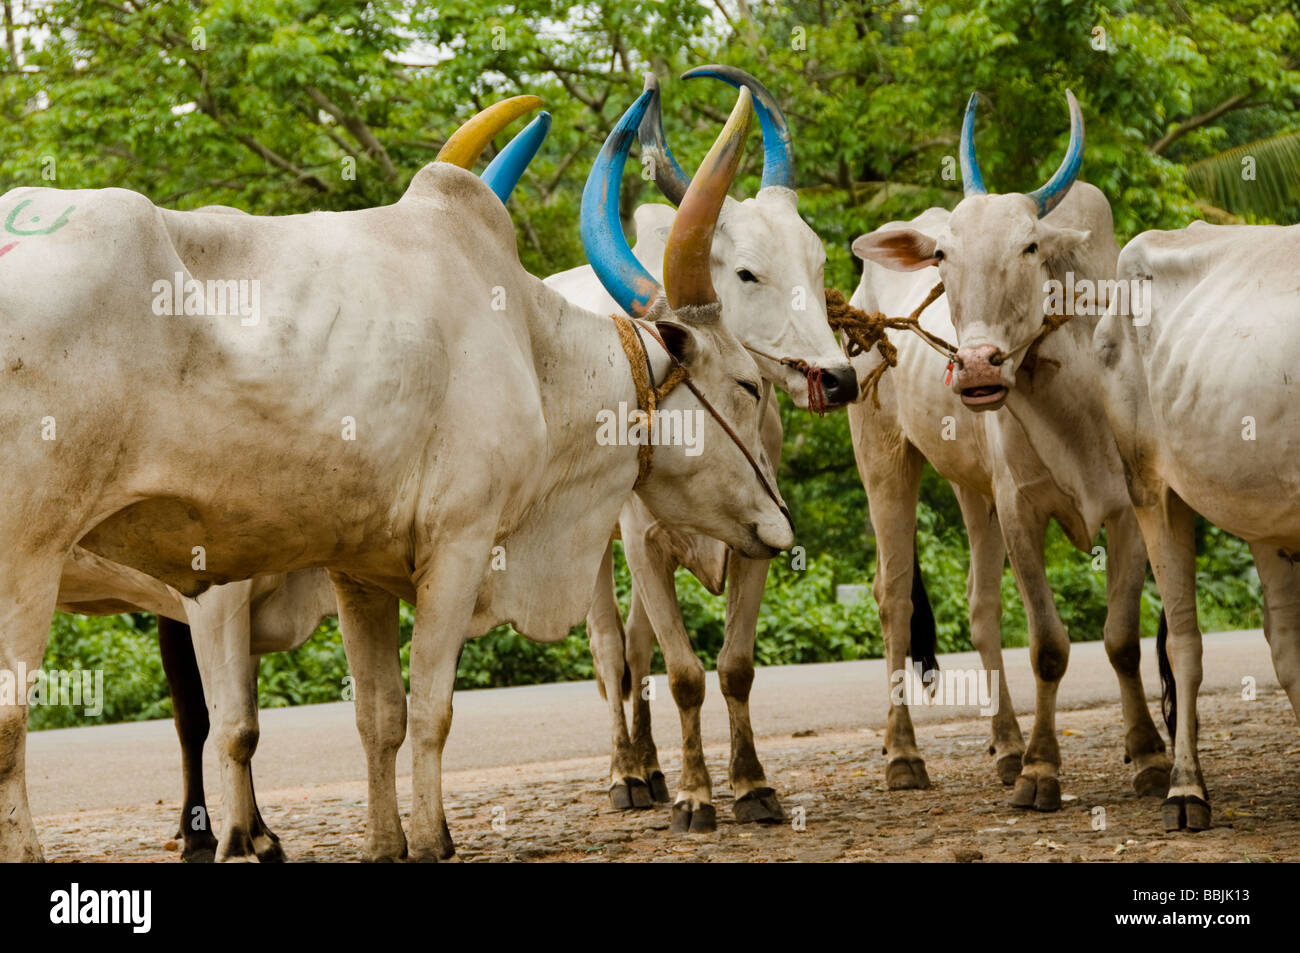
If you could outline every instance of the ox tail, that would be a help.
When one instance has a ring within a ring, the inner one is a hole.
[[[1162,609],[1158,625],[1156,644],[1158,667],[1161,686],[1161,710],[1168,733],[1172,752],[1176,730],[1177,718],[1176,684],[1174,673],[1167,653],[1168,629],[1167,616]]]
[[[914,665],[920,663],[922,672],[939,670],[937,655],[937,631],[935,618],[922,575],[918,552],[914,546],[914,560],[911,596],[912,606],[910,629],[910,656]]]

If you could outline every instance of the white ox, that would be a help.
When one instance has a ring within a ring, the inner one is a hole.
[[[1174,764],[1163,818],[1165,830],[1205,830],[1211,825],[1211,808],[1198,757],[1196,696],[1201,679],[1201,642],[1195,599],[1194,513],[1249,542],[1266,600],[1264,625],[1277,675],[1295,710],[1300,712],[1300,574],[1300,429],[1296,425],[1300,388],[1293,362],[1300,349],[1300,227],[1193,225],[1182,231],[1146,231],[1127,244],[1119,257],[1118,277],[1147,285],[1151,307],[1135,314],[1115,306],[1099,324],[1093,337],[1106,409],[1128,477],[1128,485],[1162,599],[1168,626],[1168,654],[1175,680]]]
[[[26,204],[63,225],[8,252],[3,265],[13,273],[0,292],[0,435],[6,447],[6,484],[0,499],[0,533],[8,542],[0,575],[0,669],[39,666],[65,560],[74,544],[160,579],[191,597],[210,585],[312,567],[329,568],[357,690],[357,718],[369,767],[368,855],[392,859],[408,853],[395,799],[395,755],[406,732],[407,709],[397,654],[397,599],[415,603],[410,711],[415,763],[410,855],[443,860],[454,854],[441,797],[441,751],[448,731],[457,658],[466,638],[507,620],[535,639],[558,640],[587,608],[605,541],[638,475],[637,446],[595,446],[597,412],[638,401],[631,366],[613,321],[570,305],[519,266],[512,225],[498,198],[473,175],[445,162],[418,172],[401,201],[383,208],[271,218],[167,212],[132,192],[18,189],[0,200],[0,209]],[[659,295],[649,313],[667,344],[739,436],[733,441],[715,419],[708,422],[706,454],[658,445],[642,494],[659,516],[725,540],[758,558],[790,544],[793,534],[769,471],[741,451],[758,440],[757,372],[707,296],[707,235],[734,167],[750,107],[743,91],[735,115],[687,197],[693,234],[670,244],[670,306]],[[24,708],[0,707],[0,860],[40,858],[24,786]],[[155,283],[183,279],[257,279],[263,308],[260,322],[154,314]],[[216,702],[217,740],[229,762],[251,754],[256,722]],[[251,676],[247,622],[233,619],[216,634],[228,684]],[[607,143],[605,169],[622,165],[644,96]],[[589,215],[617,197],[617,173],[598,181]],[[662,405],[679,411],[700,406],[680,387]],[[633,270],[625,242],[616,261],[597,262],[616,272]],[[39,439],[42,417],[58,421],[57,440]],[[508,571],[490,570],[497,545],[508,555]],[[662,375],[669,355],[655,348],[652,359]]]
[[[1043,341],[1033,373],[1022,365],[1023,346],[1047,320],[1046,282],[1072,271],[1075,281],[1113,279],[1117,250],[1109,204],[1097,188],[1076,181],[1083,143],[1082,117],[1071,95],[1072,136],[1066,159],[1047,185],[1031,194],[986,195],[973,151],[973,96],[963,126],[961,157],[966,196],[952,212],[932,208],[909,223],[889,223],[853,243],[866,265],[851,303],[865,311],[905,316],[918,307],[941,278],[946,292],[923,313],[922,327],[957,344],[960,366],[950,385],[944,382],[944,360],[913,334],[895,332],[899,363],[881,378],[879,411],[865,398],[849,410],[855,455],[868,495],[879,554],[873,590],[879,605],[891,677],[906,672],[914,578],[915,514],[923,466],[927,460],[954,486],[970,539],[971,559],[967,589],[972,640],[986,671],[998,673],[1000,703],[992,721],[992,752],[1002,783],[1015,784],[1013,804],[1047,811],[1060,808],[1059,751],[1054,721],[1057,686],[1065,671],[1070,641],[1057,613],[1043,558],[1048,521],[1055,519],[1073,544],[1087,553],[1102,526],[1107,529],[1107,609],[1104,644],[1119,681],[1126,726],[1126,757],[1135,764],[1134,786],[1140,794],[1163,794],[1170,763],[1147,708],[1139,672],[1139,605],[1147,560],[1125,487],[1123,469],[1096,392],[1098,370],[1090,349],[1096,315],[1075,317]],[[1025,747],[1002,672],[1000,582],[1008,552],[1026,612],[1038,696],[1032,735]],[[887,783],[893,789],[930,785],[905,704],[891,705],[885,741]],[[860,373],[868,373],[882,360],[875,352],[854,359]]]
[[[768,562],[729,552],[724,544],[654,518],[642,500],[633,497],[620,515],[620,532],[634,584],[625,628],[614,593],[612,547],[606,554],[587,628],[601,692],[609,704],[612,724],[610,796],[615,809],[643,808],[670,798],[651,731],[649,702],[643,695],[655,636],[662,648],[683,730],[683,769],[670,826],[676,831],[711,831],[716,825],[711,779],[704,763],[699,715],[704,693],[704,670],[690,643],[676,598],[672,575],[679,564],[691,570],[712,593],[727,593],[725,636],[717,668],[731,723],[732,751],[729,774],[738,821],[778,821],[783,815],[778,798],[767,781],[755,749],[747,702],[754,675],[753,648]],[[766,381],[786,390],[798,406],[822,410],[854,399],[857,380],[827,323],[823,288],[825,253],[820,240],[797,213],[797,195],[792,188],[792,155],[787,122],[769,91],[753,76],[729,66],[703,66],[687,72],[683,78],[714,77],[753,92],[766,146],[762,188],[752,199],[724,201],[713,240],[710,271],[722,305],[724,322],[750,351]],[[654,98],[639,131],[644,155],[651,155],[657,183],[669,199],[679,203],[689,181],[676,164],[662,134],[657,79],[647,73],[646,88]],[[651,274],[662,275],[665,244],[676,216],[672,207],[644,204],[635,211],[636,257]],[[600,312],[618,308],[588,265],[550,276],[545,282],[584,308]],[[783,431],[771,386],[764,386],[763,447],[774,468],[780,459]],[[629,734],[622,701],[630,695],[633,727]]]
[[[211,726],[198,658],[202,657],[209,687],[228,673],[223,660],[210,650],[221,643],[211,633],[235,619],[246,626],[252,656],[300,648],[325,617],[336,614],[336,601],[327,570],[310,569],[218,585],[202,593],[202,605],[154,578],[76,546],[72,550],[61,577],[57,608],[66,612],[97,615],[144,611],[157,615],[159,648],[173,708],[173,716],[181,748],[183,793],[179,831],[183,862],[203,862],[217,859],[218,847],[207,808],[203,779],[203,748]],[[257,808],[249,772],[246,791],[240,778],[236,785],[238,801],[227,813],[234,818],[251,809],[252,821],[241,827],[246,835],[226,842],[220,859],[255,858],[266,863],[285,859],[278,837],[266,826]],[[550,128],[550,115],[544,112],[502,150],[481,176],[504,203]],[[256,721],[256,657],[248,680],[239,667],[235,681],[220,687],[223,702],[242,710],[246,719]],[[197,213],[246,214],[228,206],[204,206]],[[243,768],[237,759],[227,770],[239,774]]]
[[[310,569],[214,586],[197,599],[186,598],[159,580],[75,546],[63,569],[56,606],[60,611],[90,615],[145,611],[157,614],[160,650],[171,697],[174,719],[181,748],[183,792],[179,831],[184,862],[216,860],[218,845],[206,807],[202,755],[210,724],[205,697],[210,694],[245,708],[244,717],[256,721],[256,685],[240,680],[224,691],[204,692],[197,656],[207,655],[204,667],[210,687],[222,674],[222,659],[210,657],[212,648],[221,644],[211,634],[232,619],[247,620],[250,653],[254,656],[299,648],[313,633],[324,618],[337,612],[333,590],[325,569]],[[253,796],[250,775],[247,796],[251,801],[252,820],[243,837],[227,843],[221,859],[256,856],[262,862],[284,860],[278,837],[264,824]],[[230,805],[226,814],[233,817],[250,807]],[[257,662],[252,663],[254,682]]]

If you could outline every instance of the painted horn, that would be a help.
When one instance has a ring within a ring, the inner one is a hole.
[[[593,164],[583,190],[580,215],[580,232],[587,258],[601,283],[619,306],[628,313],[640,317],[647,312],[661,287],[633,255],[624,235],[619,215],[621,181],[625,164],[632,144],[652,97],[651,91],[642,93],[614,127]]]
[[[445,162],[467,169],[472,167],[487,144],[500,132],[518,118],[542,106],[544,102],[538,97],[524,94],[493,104],[467,121],[449,138],[436,156],[435,161]]]
[[[976,156],[974,140],[974,125],[978,93],[974,91],[970,96],[963,120],[959,151],[959,157],[964,195],[967,196],[987,194]]]
[[[670,307],[674,309],[718,301],[710,273],[711,248],[717,218],[738,167],[754,111],[753,98],[747,87],[741,87],[739,99],[721,133],[692,180],[675,217],[665,251],[664,264],[664,283]]]
[[[1071,125],[1070,139],[1066,154],[1061,164],[1046,184],[1028,195],[1036,203],[1039,219],[1048,214],[1063,200],[1077,179],[1082,162],[1084,143],[1084,125],[1081,110],[1073,93],[1067,89],[1066,95]]]
[[[681,168],[673,156],[668,146],[663,132],[659,83],[654,73],[647,71],[644,75],[644,90],[652,95],[648,109],[637,132],[643,156],[648,154],[653,157],[655,182],[662,194],[675,206],[679,205],[691,181]]]
[[[706,77],[718,79],[738,89],[746,88],[754,95],[754,110],[758,116],[764,144],[764,162],[761,187],[777,186],[794,189],[794,165],[792,139],[785,116],[769,90],[755,77],[741,69],[724,65],[707,65],[691,69],[682,75],[683,79]]]
[[[545,139],[551,126],[551,115],[544,110],[505,146],[489,164],[481,175],[481,179],[490,187],[504,205],[507,201],[522,175]]]

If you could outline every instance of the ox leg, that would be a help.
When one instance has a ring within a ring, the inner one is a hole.
[[[282,850],[260,821],[253,791],[251,763],[259,738],[256,679],[258,658],[251,654],[251,582],[245,581],[216,587],[197,599],[185,599],[187,619],[198,636],[194,641],[215,736],[222,776],[223,821],[216,857],[217,861],[283,861]]]
[[[1168,655],[1176,683],[1175,694],[1177,713],[1174,741],[1174,757],[1168,794],[1162,808],[1165,830],[1204,830],[1210,827],[1211,811],[1198,756],[1197,694],[1202,677],[1201,640],[1195,598],[1195,544],[1193,511],[1171,490],[1162,487],[1155,503],[1134,508],[1146,544],[1151,565],[1163,602],[1168,628]]]
[[[890,790],[925,789],[931,785],[916,740],[909,709],[904,699],[894,700],[895,675],[906,673],[911,639],[912,591],[915,554],[916,514],[924,460],[913,448],[906,448],[900,457],[892,459],[868,453],[855,443],[855,456],[866,488],[877,547],[877,567],[872,589],[878,605],[884,643],[891,700],[885,734],[886,780]]]
[[[340,629],[350,669],[354,674],[354,699],[355,719],[367,760],[368,790],[365,859],[374,862],[393,862],[407,857],[407,845],[398,810],[396,783],[396,757],[407,731],[407,706],[399,653],[399,602],[393,596],[337,572],[330,575],[338,605]]]
[[[611,721],[611,759],[609,796],[614,810],[651,807],[653,802],[650,789],[633,747],[628,730],[624,706],[625,682],[628,672],[624,656],[624,630],[614,590],[613,561],[613,547],[611,542],[606,548],[597,578],[594,600],[587,617],[587,629],[599,690],[609,706]]]
[[[62,559],[30,559],[11,564],[0,576],[6,588],[0,596],[0,863],[42,861],[43,857],[31,816],[25,784],[25,749],[28,717],[27,698],[28,682],[18,673],[31,673],[41,666],[56,603]]]
[[[629,611],[625,631],[624,651],[631,693],[632,725],[632,743],[636,760],[647,783],[654,802],[665,803],[672,799],[660,764],[652,732],[650,701],[653,697],[653,688],[649,681],[655,633],[646,609],[646,601],[635,581],[637,573],[633,572],[634,583],[630,597]]]
[[[705,687],[704,666],[695,654],[681,617],[675,590],[673,560],[653,545],[647,534],[624,541],[628,565],[645,602],[645,609],[664,655],[671,690],[680,714],[683,742],[681,778],[673,806],[670,830],[676,832],[707,833],[716,829],[716,813],[712,800],[711,780],[704,760],[700,719]]]
[[[1171,762],[1162,739],[1150,715],[1140,673],[1140,604],[1147,563],[1146,549],[1131,509],[1125,509],[1122,514],[1106,522],[1109,549],[1107,573],[1107,613],[1104,632],[1105,648],[1118,680],[1126,728],[1125,761],[1134,764],[1134,789],[1141,796],[1165,796],[1169,783]]]
[[[1280,684],[1287,693],[1295,713],[1300,717],[1300,569],[1291,561],[1279,556],[1275,548],[1251,545],[1265,597],[1265,634],[1270,646],[1272,659]]]
[[[210,728],[206,701],[189,625],[158,615],[157,619],[160,653],[172,703],[174,722],[181,747],[184,794],[178,835],[183,841],[182,862],[207,863],[215,860],[217,844],[206,805],[203,776],[203,750]]]
[[[411,819],[410,859],[419,862],[451,861],[456,853],[446,820],[442,794],[442,753],[452,720],[452,700],[459,658],[470,627],[487,559],[466,558],[456,547],[441,557],[433,555],[422,568],[417,586],[416,616],[410,652],[410,733],[413,752],[413,801]]]
[[[1035,717],[1020,776],[1016,780],[1012,800],[1013,806],[1044,811],[1060,810],[1061,805],[1059,777],[1060,753],[1055,726],[1056,699],[1060,681],[1068,663],[1069,641],[1067,632],[1057,613],[1053,595],[1046,574],[1044,550],[1047,518],[1020,503],[1014,490],[999,495],[997,501],[1013,570],[1025,608],[1029,633],[1031,666],[1036,680]]]
[[[753,560],[733,551],[729,563],[724,644],[718,657],[717,668],[721,689],[728,707],[731,741],[730,780],[735,800],[733,808],[737,822],[779,823],[785,816],[777,794],[767,781],[756,751],[749,711],[749,697],[754,677],[754,646],[758,617],[770,560]]]
[[[992,738],[989,753],[995,757],[995,770],[1004,785],[1013,785],[1022,770],[1025,745],[1005,676],[1002,646],[1001,615],[1001,578],[1006,559],[1006,551],[996,510],[991,499],[974,491],[953,484],[966,528],[970,545],[970,565],[966,590],[968,601],[972,644],[979,653],[984,670],[997,674],[999,698],[998,707],[991,720]]]

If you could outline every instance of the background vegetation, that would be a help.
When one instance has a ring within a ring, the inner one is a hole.
[[[490,101],[524,92],[541,94],[555,117],[552,135],[511,203],[524,264],[542,276],[582,262],[575,217],[582,183],[602,139],[652,68],[664,81],[667,134],[685,165],[699,160],[728,109],[731,92],[719,84],[676,81],[689,66],[722,61],[752,70],[773,88],[793,127],[801,210],[828,246],[827,281],[847,291],[857,283],[849,242],[879,224],[960,200],[952,166],[963,103],[974,88],[986,97],[979,147],[986,180],[1001,192],[1036,187],[1058,163],[1067,134],[1062,92],[1075,90],[1089,130],[1084,175],[1109,196],[1121,242],[1145,228],[1180,227],[1192,220],[1296,222],[1300,204],[1300,29],[1293,6],[1265,0],[1072,2],[1065,0],[761,2],[754,0],[608,0],[592,5],[552,0],[357,3],[340,0],[227,0],[212,3],[109,1],[7,3],[0,63],[0,186],[127,187],[175,208],[224,203],[262,214],[366,207],[393,201],[459,122]],[[765,665],[879,655],[880,631],[873,601],[836,605],[834,585],[870,582],[875,550],[843,414],[819,419],[784,408],[787,438],[781,476],[808,559],[805,571],[774,562],[756,650]],[[109,696],[103,720],[156,717],[169,713],[151,618],[56,619],[46,667],[105,669]],[[920,551],[945,650],[967,647],[964,534],[952,492],[931,472],[923,485]],[[583,633],[547,648],[500,629],[466,648],[459,675],[462,687],[591,677]],[[1243,544],[1202,525],[1201,605],[1205,630],[1259,625],[1258,586]],[[347,667],[332,623],[299,652],[262,662],[262,704],[283,705],[339,699]],[[1074,639],[1101,638],[1105,576],[1053,530],[1049,563],[1060,609]],[[721,644],[723,605],[683,574],[678,589],[699,653],[711,664]],[[1006,642],[1024,644],[1024,617],[1008,572],[1004,586]],[[631,171],[624,184],[625,212],[659,197]],[[735,193],[757,189],[760,150],[750,149]],[[53,708],[33,712],[36,728],[74,723],[78,714]],[[1158,604],[1149,586],[1144,625],[1152,626]]]

